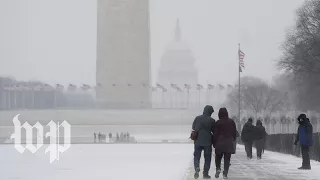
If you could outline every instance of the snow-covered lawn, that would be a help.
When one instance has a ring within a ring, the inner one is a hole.
[[[28,151],[23,154],[19,154],[12,145],[0,145],[0,180],[64,180],[154,180],[182,180],[189,166],[192,156],[193,146],[190,144],[142,144],[114,145],[99,144],[95,145],[72,145],[71,148],[60,156],[60,161],[50,164],[48,154],[44,154],[44,146],[36,154],[32,154]]]

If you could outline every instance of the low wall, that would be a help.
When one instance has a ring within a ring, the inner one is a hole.
[[[287,154],[293,155],[299,157],[300,157],[301,153],[300,149],[300,145],[294,145],[295,137],[296,139],[296,134],[270,134],[272,135],[268,135],[265,150]],[[312,159],[320,162],[320,133],[317,133],[313,134],[313,146],[310,147],[310,158]],[[243,144],[243,143],[240,139],[242,138],[238,138],[238,142],[239,144]]]
[[[191,125],[196,115],[197,115],[203,112],[200,112],[188,110],[161,110],[157,109],[143,110],[84,110],[36,110],[4,111],[0,111],[0,126],[13,126],[12,120],[17,114],[21,114],[19,119],[22,123],[26,121],[30,124],[34,125],[37,121],[43,124],[46,124],[52,120],[55,121],[60,121],[66,120],[72,125],[187,125]]]
[[[294,143],[296,136],[296,134],[274,134],[268,136],[266,146],[266,150],[268,150],[298,156],[300,156],[300,145],[295,146]],[[314,144],[310,148],[310,158],[317,161],[320,161],[320,133],[315,133],[313,136],[313,140]]]

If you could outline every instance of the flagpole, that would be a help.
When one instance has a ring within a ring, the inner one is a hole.
[[[57,105],[57,99],[56,94],[56,90],[52,91],[54,92],[54,109],[56,109]]]
[[[11,107],[11,90],[8,90],[8,97],[9,95],[8,104],[8,108],[10,111]]]
[[[22,109],[23,109],[27,108],[25,106],[25,93],[23,88],[22,93]]]
[[[16,100],[17,96],[16,98],[17,94],[16,96],[16,90],[14,90],[14,107],[16,110],[17,106],[17,98]]]
[[[189,109],[189,89],[187,89],[187,109]]]
[[[33,87],[32,92],[32,108],[35,109],[35,90]]]
[[[240,86],[241,88],[240,73],[241,73],[240,70],[241,66],[240,65],[240,43],[237,45],[239,46],[238,53],[238,67],[239,79],[237,80],[239,80],[238,84],[239,82],[238,87],[238,94],[239,92],[238,97],[238,104],[239,102],[238,106],[239,110],[238,114],[239,122],[241,122],[241,101],[240,97],[241,99],[241,95]]]
[[[170,100],[170,109],[172,109],[172,85],[171,84],[173,83],[170,83],[170,88],[169,86],[170,90],[169,88]]]

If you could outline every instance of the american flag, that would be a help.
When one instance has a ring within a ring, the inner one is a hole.
[[[64,86],[60,84],[56,84],[56,90],[59,91],[63,91],[64,90]]]
[[[13,90],[16,91],[22,91],[24,89],[24,85],[22,84],[15,84],[17,85],[13,85]]]
[[[203,86],[201,84],[197,84],[197,90],[199,90],[203,89]]]
[[[175,88],[178,92],[182,92],[182,89],[178,86],[175,87]]]
[[[42,85],[41,84],[37,84],[32,87],[34,91],[41,91],[42,89]]]
[[[156,86],[158,88],[163,89],[164,88],[161,84],[157,83]]]
[[[208,84],[208,90],[211,90],[215,88],[215,86],[211,84]]]
[[[69,84],[68,89],[68,91],[75,91],[77,87],[75,86],[77,85]]]
[[[5,89],[3,90],[14,91],[16,90],[16,86],[14,85],[10,85],[3,88]]]
[[[23,90],[29,91],[33,89],[32,88],[31,89],[30,84],[24,84]]]
[[[177,87],[177,84],[175,84],[171,83],[171,87],[175,89],[177,89],[178,85]]]
[[[43,86],[43,90],[46,91],[52,91],[54,88],[48,84],[44,84]]]
[[[245,68],[244,63],[244,61],[245,53],[243,52],[239,49],[238,53],[239,59],[239,71],[242,72],[242,68]]]
[[[149,88],[149,85],[145,83],[144,83],[141,85],[145,88]]]
[[[185,89],[190,90],[191,88],[192,87],[188,84],[184,84]]]
[[[83,91],[87,91],[91,89],[91,86],[86,84],[83,84],[81,87],[81,88]]]

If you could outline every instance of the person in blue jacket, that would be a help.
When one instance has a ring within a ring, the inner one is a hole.
[[[309,153],[310,146],[314,145],[313,144],[313,138],[312,140],[313,132],[313,128],[309,120],[306,116],[306,114],[300,114],[298,118],[298,121],[299,125],[297,134],[296,139],[294,144],[297,145],[298,142],[300,142],[302,157],[303,162],[302,163],[302,167],[301,167],[297,169],[304,170],[309,170],[311,169]]]

